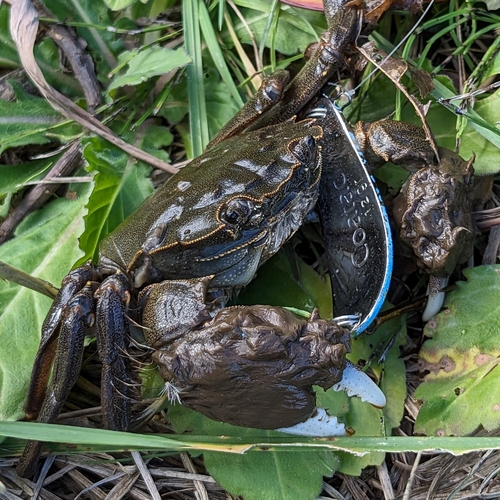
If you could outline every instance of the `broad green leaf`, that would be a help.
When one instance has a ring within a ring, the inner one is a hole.
[[[420,352],[420,366],[422,371],[428,372],[423,383],[418,387],[414,397],[424,402],[416,421],[415,432],[431,435],[467,435],[481,426],[488,430],[497,429],[500,425],[500,313],[498,306],[500,299],[500,265],[471,268],[463,271],[468,281],[457,283],[456,289],[448,294],[444,310],[428,322],[424,332],[430,339],[425,342]]]
[[[182,48],[174,50],[157,46],[153,46],[139,52],[133,53],[128,61],[128,67],[125,73],[121,76],[116,77],[110,84],[109,89],[110,90],[127,85],[137,85],[155,76],[161,75],[190,63],[191,60]]]
[[[83,140],[84,156],[88,163],[87,170],[91,172],[98,172],[95,178],[95,188],[89,201],[85,232],[80,239],[80,244],[85,253],[80,262],[90,258],[96,258],[99,241],[113,230],[145,200],[154,191],[149,177],[150,167],[138,162],[108,142],[98,137],[92,137]],[[159,148],[171,142],[172,137],[167,128],[156,126],[150,126],[138,132],[133,140],[134,144],[166,160],[166,153]]]
[[[245,455],[235,455],[224,453],[204,452],[204,462],[207,469],[217,482],[235,496],[241,495],[247,500],[273,500],[277,499],[290,500],[300,500],[316,499],[322,488],[323,477],[331,477],[338,468],[339,460],[332,451],[292,451],[284,453],[276,452],[262,453],[258,451],[250,451]]]
[[[460,136],[461,142],[460,153],[462,157],[469,158],[474,152],[476,156],[474,167],[477,174],[482,175],[497,173],[500,169],[498,160],[500,156],[500,135],[496,123],[500,107],[500,91],[477,103],[472,110],[466,111],[470,116],[465,132]],[[439,143],[453,150],[455,146],[456,128],[456,117],[451,111],[440,109],[441,105],[433,105],[428,116],[429,123]],[[456,94],[435,79],[436,88],[431,94],[436,98],[449,98]],[[454,119],[451,125],[447,114]],[[486,126],[498,131],[489,130]]]
[[[491,62],[490,62],[487,73],[483,77],[486,78],[496,75],[500,74],[500,54],[496,52],[496,54]],[[498,1],[499,9],[500,7],[500,0]],[[483,59],[484,61],[484,56]]]
[[[20,63],[19,57],[16,48],[15,44],[10,35],[9,26],[9,19],[10,7],[5,3],[0,4],[0,68],[15,68],[19,67]]]
[[[23,187],[26,182],[40,179],[43,173],[47,171],[57,160],[59,156],[55,156],[48,159],[28,161],[30,162],[17,165],[0,165],[0,178],[2,182],[0,186],[0,197],[10,192],[17,192],[17,190]]]
[[[0,248],[0,259],[31,274],[58,285],[82,253],[78,246],[78,238],[83,230],[83,217],[91,186],[79,184],[75,189],[78,196],[76,200],[60,199],[53,201],[40,210],[30,215],[17,229],[16,238],[5,243]],[[10,283],[0,282],[0,371],[0,420],[13,420],[23,416],[22,406],[29,382],[33,360],[38,347],[41,325],[51,303],[50,299],[38,293]]]
[[[256,278],[246,286],[237,299],[238,304],[264,304],[280,306],[293,307],[311,312],[315,308],[320,308],[320,315],[324,318],[332,318],[332,304],[330,282],[327,276],[322,278],[309,266],[296,256],[292,256],[294,247],[289,243],[276,255],[269,260],[263,267],[258,270]]]
[[[377,179],[385,183],[390,188],[394,190],[394,192],[398,192],[408,178],[409,174],[406,170],[399,166],[395,165],[391,163],[388,163],[381,167],[377,169],[374,174]]]
[[[137,2],[139,1],[137,0],[104,0],[106,4],[111,10],[116,11],[127,8]]]
[[[55,140],[66,142],[75,137],[81,132],[81,127],[75,123],[69,122],[56,111],[52,107],[45,99],[33,96],[24,91],[19,84],[12,82],[13,89],[15,93],[15,102],[0,100],[0,138],[0,153],[9,148],[34,144],[45,144]]]
[[[332,476],[339,464],[337,457],[331,451],[311,451],[299,450],[280,453],[276,451],[265,453],[251,451],[243,455],[237,455],[224,453],[204,452],[204,463],[210,473],[218,483],[234,495],[243,495],[246,500],[303,499],[315,499],[320,492],[323,476]],[[213,421],[191,410],[178,405],[170,408],[168,414],[176,432],[192,431],[192,433],[211,436],[237,436],[241,440],[271,437],[279,438],[286,435],[276,432],[238,427]]]
[[[499,147],[500,141],[500,137],[496,145],[492,144],[485,134],[470,122],[461,138],[461,144],[460,153],[464,158],[468,158],[475,154],[476,158],[473,166],[477,175],[495,174],[500,171],[500,151]],[[500,92],[498,91],[487,98],[476,103],[473,110],[480,115],[483,119],[494,126],[496,126],[500,112]]]

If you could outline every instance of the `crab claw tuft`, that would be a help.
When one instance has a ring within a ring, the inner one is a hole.
[[[346,361],[346,364],[341,381],[336,384],[331,388],[335,391],[345,390],[349,397],[356,396],[360,397],[362,401],[365,401],[378,408],[383,408],[386,404],[386,398],[384,394],[381,390],[366,374],[356,367],[353,363]]]
[[[284,433],[305,436],[317,437],[340,436],[349,436],[355,433],[353,430],[338,421],[337,417],[328,415],[328,413],[322,408],[316,408],[315,413],[307,420],[290,427],[276,429],[276,430]]]

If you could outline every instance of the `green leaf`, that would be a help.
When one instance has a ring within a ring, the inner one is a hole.
[[[104,0],[106,4],[111,10],[116,11],[127,8],[137,2],[139,0]]]
[[[500,90],[486,98],[476,103],[473,110],[468,111],[470,118],[467,126],[461,137],[460,155],[466,159],[476,153],[476,159],[474,165],[475,173],[481,175],[493,174],[500,171],[500,165],[498,161],[500,144],[500,132],[495,133],[479,124],[483,123],[497,130],[496,122],[500,111]],[[456,118],[454,114],[437,104],[432,106],[428,115],[429,124],[439,144],[453,150],[456,142]],[[455,95],[442,84],[435,80],[436,89],[431,94],[437,98],[441,97],[448,98]]]
[[[215,65],[221,77],[235,102],[240,109],[243,105],[243,101],[234,82],[228,67],[218,39],[213,27],[208,11],[204,3],[201,3],[199,12],[200,18],[200,25],[205,42]]]
[[[83,140],[84,156],[88,163],[87,170],[91,172],[98,172],[95,178],[95,188],[89,201],[85,232],[80,239],[80,244],[85,253],[80,262],[92,258],[96,259],[99,241],[113,230],[129,215],[154,191],[149,177],[150,167],[140,162],[137,162],[122,151],[99,137],[93,137]],[[134,144],[158,155],[165,158],[165,152],[160,150],[161,146],[171,143],[172,137],[168,130],[163,127],[150,126],[138,132],[135,137]]]
[[[204,452],[204,462],[210,473],[218,483],[234,495],[244,495],[245,500],[287,499],[294,500],[299,498],[304,500],[316,498],[321,490],[323,476],[331,477],[340,464],[335,454],[329,451],[311,451],[299,450],[282,453],[276,451],[264,453],[250,451],[244,455],[237,455],[225,453]],[[178,405],[170,408],[168,414],[176,432],[190,431],[197,434],[212,436],[235,436],[244,441],[248,439],[260,439],[268,437],[280,438],[285,435],[277,432],[238,427],[213,421],[191,410]]]
[[[16,238],[5,243],[0,248],[0,259],[31,274],[58,285],[81,254],[77,240],[83,229],[83,217],[91,186],[79,184],[75,189],[78,195],[77,200],[60,199],[53,201],[40,210],[30,215],[17,229]],[[31,290],[12,284],[0,281],[0,371],[0,420],[8,420],[17,419],[23,416],[22,407],[31,373],[33,361],[39,342],[41,325],[51,303],[50,299]]]
[[[497,429],[500,425],[500,312],[498,305],[500,298],[500,266],[483,266],[463,270],[468,282],[457,282],[456,289],[448,294],[444,311],[428,322],[424,332],[430,339],[425,342],[420,352],[420,366],[422,371],[428,371],[424,381],[417,389],[415,397],[423,401],[415,426],[415,432],[431,435],[464,435],[472,432],[481,426],[488,430]]]
[[[202,0],[184,0],[182,3],[182,14],[184,26],[185,50],[192,59],[192,63],[187,66],[188,105],[189,109],[189,119],[193,158],[201,155],[209,141],[209,137],[205,94],[203,69],[199,11]]]
[[[60,156],[56,156],[49,159],[37,160],[29,161],[29,162],[17,165],[0,165],[0,178],[2,179],[2,183],[0,186],[0,197],[11,192],[17,192],[17,190],[22,188],[26,182],[40,179],[43,175],[57,160]]]
[[[37,440],[46,442],[46,448],[58,454],[82,451],[125,451],[136,450],[166,452],[188,450],[230,452],[233,457],[253,449],[258,450],[262,455],[270,450],[288,453],[298,449],[305,451],[343,450],[359,455],[371,451],[381,451],[394,453],[428,451],[447,452],[459,455],[473,451],[500,450],[500,437],[467,437],[461,438],[411,437],[359,438],[354,437],[338,438],[270,437],[247,438],[243,439],[231,436],[187,435],[168,434],[164,435],[149,435],[52,424],[0,421],[0,436],[9,437],[0,448],[0,457],[21,453],[27,439]]]
[[[327,276],[321,277],[309,266],[296,256],[293,256],[293,245],[287,244],[283,250],[275,255],[262,267],[258,270],[256,278],[244,288],[237,298],[237,304],[265,304],[279,306],[293,307],[311,312],[315,308],[320,308],[320,315],[324,318],[332,318],[332,305],[330,281]]]
[[[16,46],[10,35],[9,26],[9,19],[10,7],[4,2],[0,7],[0,68],[16,68],[20,66],[20,62],[16,47]]]
[[[57,139],[65,143],[81,133],[81,127],[75,123],[69,122],[56,111],[52,107],[45,99],[35,97],[25,92],[19,84],[12,82],[12,86],[15,94],[15,101],[11,102],[0,99],[0,135],[2,139],[0,143],[0,154],[8,148],[36,144],[45,144]]]
[[[190,63],[191,59],[187,55],[183,48],[176,49],[174,50],[157,46],[153,46],[139,52],[133,51],[125,55],[125,58],[131,57],[128,61],[128,67],[124,75],[116,77],[109,86],[109,91],[126,85],[136,85],[145,81],[155,76],[161,75]]]
[[[475,174],[480,175],[495,174],[500,172],[500,137],[493,144],[490,140],[492,136],[489,132],[469,122],[469,124],[461,137],[460,155],[467,159],[475,153],[476,157],[474,164]],[[487,122],[495,126],[500,115],[500,90],[490,96],[476,103],[474,107],[474,111]]]
[[[204,462],[207,469],[217,482],[235,496],[244,496],[245,500],[273,500],[277,499],[290,500],[303,499],[316,499],[322,488],[323,477],[331,477],[338,468],[339,461],[335,454],[329,451],[306,452],[302,451],[282,453],[276,452],[263,453],[256,451],[250,451],[245,455],[237,455],[209,452],[204,452]]]

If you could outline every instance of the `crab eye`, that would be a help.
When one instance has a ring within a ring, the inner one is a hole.
[[[316,148],[316,143],[315,139],[311,136],[306,136],[301,139],[293,144],[290,150],[300,163],[308,165],[312,160],[315,154]]]
[[[236,198],[229,201],[226,205],[221,208],[220,215],[220,220],[230,225],[243,225],[248,221],[254,209],[254,205],[252,201],[247,199]]]

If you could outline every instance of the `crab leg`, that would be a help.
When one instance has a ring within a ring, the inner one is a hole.
[[[422,320],[425,322],[429,321],[432,317],[438,314],[443,305],[445,297],[445,292],[440,291],[448,285],[449,277],[437,277],[429,274],[428,297],[426,307],[422,315]]]
[[[43,324],[42,329],[40,345],[34,361],[28,394],[25,405],[26,418],[31,421],[36,419],[44,401],[46,391],[52,365],[56,351],[58,332],[61,324],[63,312],[66,306],[84,287],[86,283],[95,279],[96,272],[95,267],[91,264],[87,264],[70,272],[64,279],[58,294],[55,299]]]
[[[95,294],[97,299],[96,316],[96,333],[99,356],[103,366],[101,377],[101,402],[104,428],[115,430],[126,430],[129,424],[130,402],[130,381],[125,359],[126,347],[125,342],[129,334],[128,320],[126,318],[126,311],[130,297],[128,280],[124,274],[118,272],[105,280]]]
[[[290,83],[285,90],[284,98],[250,128],[254,130],[263,126],[278,123],[289,119],[296,115],[323,87],[332,77],[344,62],[344,55],[354,42],[359,30],[359,17],[358,10],[354,7],[346,7],[343,0],[336,2],[324,1],[325,13],[329,27],[322,35],[313,54],[298,74]]]
[[[64,310],[55,354],[52,378],[46,391],[44,399],[37,417],[37,422],[50,423],[56,420],[72,388],[76,382],[81,367],[84,345],[85,330],[94,324],[94,316],[93,285],[89,283],[69,301]],[[42,443],[35,441],[29,441],[17,467],[18,475],[25,477],[31,477],[35,472],[42,447]],[[55,344],[54,340],[51,345]]]
[[[311,57],[297,76],[288,84],[289,75],[287,71],[279,70],[265,78],[261,86],[256,93],[235,116],[231,119],[208,145],[208,149],[230,137],[237,135],[247,129],[254,130],[292,118],[314,97],[331,78],[335,72],[344,63],[344,55],[354,41],[359,30],[358,9],[351,7],[344,7],[345,1],[324,1],[325,13],[329,28],[322,35]]]
[[[284,89],[289,80],[289,73],[285,70],[278,70],[264,79],[260,87],[252,98],[247,101],[243,107],[238,112],[218,133],[207,146],[207,150],[230,137],[236,135],[242,131],[281,100],[283,96]]]

